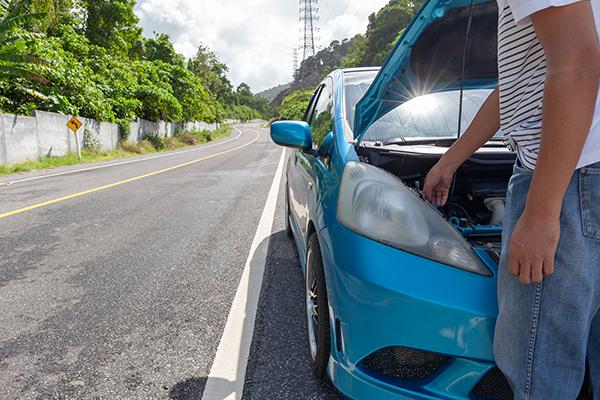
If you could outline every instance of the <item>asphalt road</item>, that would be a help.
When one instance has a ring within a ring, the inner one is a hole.
[[[141,157],[142,161],[32,180],[21,180],[81,169],[73,167],[0,179],[0,399],[201,399],[242,273],[281,155],[281,149],[272,144],[264,127],[245,125],[231,139],[158,158]],[[338,399],[329,385],[315,382],[309,368],[303,309],[302,275],[294,247],[283,231],[283,192],[280,188],[269,244],[264,279],[245,378],[244,399]],[[17,181],[10,186],[1,185],[8,181]]]

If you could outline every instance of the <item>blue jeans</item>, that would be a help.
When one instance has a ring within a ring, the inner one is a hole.
[[[544,279],[543,283],[526,286],[508,272],[508,247],[512,232],[524,208],[533,173],[517,166],[509,184],[506,213],[504,222],[503,255],[499,268],[498,294],[500,314],[496,326],[494,350],[497,363],[506,376],[514,390],[515,400],[574,400],[578,395],[584,379],[586,360],[589,366],[594,388],[594,398],[600,400],[600,293],[600,163],[576,171],[571,180],[565,197],[561,214],[561,236],[555,261],[555,274]]]

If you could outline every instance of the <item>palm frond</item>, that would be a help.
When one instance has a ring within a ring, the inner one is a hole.
[[[49,60],[44,59],[39,57],[27,54],[14,53],[9,51],[4,51],[0,48],[0,63],[30,64],[43,65],[48,65],[50,64]]]
[[[47,84],[51,82],[46,78],[41,75],[30,70],[25,66],[14,64],[11,65],[0,65],[0,77],[9,78],[18,77],[22,77],[31,80],[35,81],[41,84]]]
[[[9,15],[5,18],[0,21],[0,32],[6,31],[17,27],[37,20],[46,16],[48,14],[40,12],[41,13],[20,13],[13,15]]]
[[[24,88],[24,91],[30,95],[31,96],[40,100],[47,100],[48,98],[48,96],[42,93],[32,89],[28,88]]]
[[[4,15],[4,14],[8,13],[9,10],[11,6],[11,1],[7,0],[0,0],[0,15]]]
[[[26,44],[30,40],[41,37],[38,33],[26,32],[19,28],[28,23],[32,22],[44,17],[47,13],[33,13],[29,12],[30,0],[0,0],[0,77],[23,77],[44,84],[50,83],[46,78],[30,68],[35,65],[49,65],[48,61],[25,52]]]
[[[20,32],[14,33],[10,36],[5,35],[6,32],[0,32],[0,46],[9,45],[18,41],[18,40],[22,40],[29,41],[43,37],[43,35],[39,33],[35,32]]]

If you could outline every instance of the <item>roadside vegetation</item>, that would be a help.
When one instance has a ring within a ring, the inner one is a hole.
[[[268,119],[275,115],[267,100],[254,94],[249,86],[242,82],[236,89],[227,78],[228,67],[206,46],[200,45],[195,56],[189,59],[176,52],[168,35],[155,32],[152,38],[144,37],[134,10],[136,0],[0,0],[0,113],[30,115],[36,110],[79,116],[118,124],[120,131],[120,144],[115,151],[101,152],[94,140],[85,141],[81,162],[92,162],[174,149],[207,142],[229,134],[229,129],[223,128],[216,132],[186,132],[172,138],[153,136],[133,145],[127,141],[132,121],[138,118],[154,121],[178,122],[195,121],[218,123],[228,119],[241,120]],[[0,175],[70,165],[80,162],[73,153],[62,157],[48,157],[11,166],[0,166]]]
[[[284,120],[301,120],[307,108],[311,98],[312,94],[312,90],[308,90],[304,91],[299,91],[293,92],[284,99],[282,103],[281,107],[279,111],[280,118]]]
[[[357,35],[353,38],[333,41],[330,45],[302,62],[289,89],[282,92],[272,103],[276,107],[280,106],[279,118],[284,119],[298,119],[303,116],[297,112],[289,112],[308,103],[304,91],[308,90],[312,93],[315,87],[323,78],[336,69],[382,65],[400,37],[404,30],[423,3],[423,0],[392,0],[378,12],[370,14],[368,27],[366,33]]]
[[[215,131],[195,131],[178,133],[173,137],[150,136],[143,140],[134,143],[126,142],[121,142],[115,150],[107,151],[103,151],[91,145],[85,146],[81,153],[82,158],[78,159],[77,154],[73,153],[58,157],[46,157],[9,166],[0,164],[0,176],[23,172],[28,172],[36,170],[49,169],[73,165],[81,163],[89,163],[113,160],[121,158],[125,158],[171,150],[202,144],[230,136],[232,131],[230,126],[222,126]]]
[[[30,115],[34,109],[81,116],[119,124],[125,128],[136,118],[172,122],[193,121],[218,122],[228,119],[248,120],[258,118],[268,119],[274,114],[266,99],[254,95],[248,85],[243,83],[235,89],[227,77],[228,68],[208,47],[200,46],[194,58],[188,59],[176,52],[168,35],[157,33],[151,38],[144,37],[137,17],[134,12],[136,0],[0,0],[0,111],[13,114]],[[123,137],[127,136],[127,130],[123,128]]]

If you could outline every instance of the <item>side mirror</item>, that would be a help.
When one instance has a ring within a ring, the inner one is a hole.
[[[312,149],[312,132],[310,127],[306,122],[300,121],[280,121],[272,124],[271,127],[271,138],[276,144],[287,147],[305,150]]]

